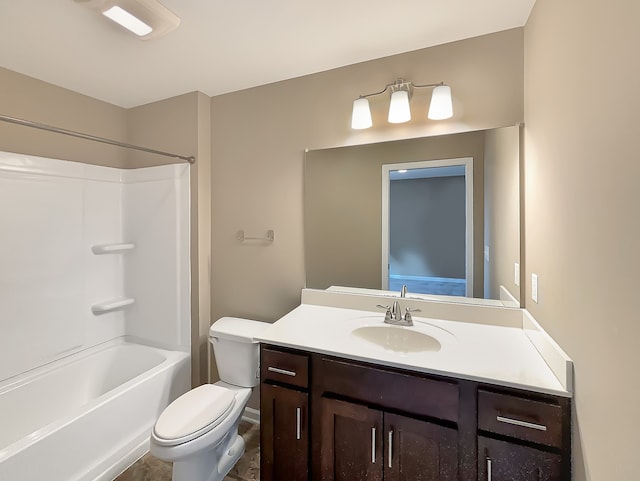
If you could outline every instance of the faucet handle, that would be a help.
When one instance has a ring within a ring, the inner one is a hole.
[[[375,306],[382,309],[386,309],[385,317],[385,321],[393,320],[392,319],[391,307],[386,305],[381,305],[379,304]]]
[[[404,320],[408,322],[412,322],[412,312],[421,312],[421,309],[410,309],[408,306],[405,311],[405,313]]]

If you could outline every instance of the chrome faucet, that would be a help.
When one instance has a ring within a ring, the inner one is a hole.
[[[377,305],[378,308],[386,309],[385,317],[384,322],[388,324],[394,325],[409,326],[413,326],[413,322],[411,312],[416,312],[421,310],[417,309],[413,309],[406,308],[406,313],[403,318],[403,316],[399,301],[397,300],[393,302],[391,307],[383,305]]]
[[[396,299],[393,303],[391,312],[393,321],[402,321],[402,312],[399,303]]]
[[[407,287],[406,285],[402,285],[400,293],[400,296],[401,298],[405,298],[407,293]]]

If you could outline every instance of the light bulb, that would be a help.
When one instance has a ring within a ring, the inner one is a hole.
[[[427,118],[434,120],[441,120],[451,118],[453,114],[452,109],[452,105],[451,90],[449,86],[445,85],[436,86],[433,91]]]
[[[354,129],[358,130],[370,128],[372,125],[372,119],[368,100],[365,98],[360,98],[354,101],[353,105],[351,126],[353,130]]]
[[[114,6],[102,12],[104,16],[105,16],[137,35],[140,36],[144,36],[152,32],[153,28],[129,12],[118,6]]]
[[[411,120],[411,116],[408,91],[406,90],[398,90],[392,93],[390,103],[388,117],[388,122],[393,123],[403,123]]]

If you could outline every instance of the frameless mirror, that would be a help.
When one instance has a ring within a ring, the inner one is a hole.
[[[313,150],[306,153],[304,169],[304,219],[306,287],[368,293],[398,293],[401,285],[408,285],[408,296],[425,297],[457,302],[477,302],[481,299],[493,299],[500,305],[520,306],[520,153],[521,127],[513,127],[347,147]]]

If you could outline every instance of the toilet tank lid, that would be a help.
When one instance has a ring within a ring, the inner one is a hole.
[[[258,343],[253,339],[265,329],[271,325],[265,322],[233,317],[223,317],[216,321],[210,328],[209,334],[210,338],[226,339],[238,342],[253,343]]]

